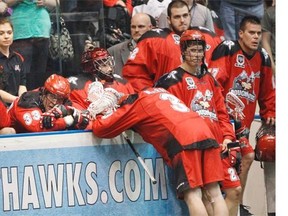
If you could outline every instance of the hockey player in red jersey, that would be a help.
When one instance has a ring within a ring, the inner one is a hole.
[[[220,86],[214,78],[208,71],[204,61],[206,43],[206,39],[200,31],[196,30],[186,30],[181,36],[180,41],[180,45],[183,59],[183,63],[179,67],[164,75],[159,79],[155,86],[164,88],[180,99],[192,110],[198,113],[206,122],[210,129],[213,133],[218,143],[222,144],[222,151],[226,152],[229,145],[232,141],[235,141],[235,135],[232,124],[230,122],[229,117],[221,90]],[[225,198],[230,216],[237,216],[238,208],[240,202],[239,197],[241,190],[240,180],[237,173],[237,170],[231,165],[229,156],[222,159],[223,164],[225,180],[221,183],[222,189],[226,194]],[[238,163],[236,167],[240,165]]]
[[[136,47],[130,55],[122,71],[123,77],[130,82],[136,91],[139,91],[146,87],[153,87],[154,81],[158,80],[161,75],[171,70],[181,63],[181,54],[179,46],[179,39],[183,31],[187,30],[190,24],[191,17],[187,3],[183,1],[172,1],[168,6],[168,12],[170,29],[167,28],[163,29],[154,29],[145,33],[139,40]]]
[[[122,71],[123,77],[129,81],[136,91],[139,91],[146,87],[152,87],[155,82],[164,74],[172,70],[180,65],[182,60],[181,57],[181,52],[179,44],[180,42],[180,37],[183,32],[189,28],[191,19],[189,9],[187,3],[183,1],[172,1],[169,5],[167,10],[168,12],[168,21],[171,29],[154,29],[143,34],[139,40],[136,47],[133,51],[128,60],[124,66]],[[197,29],[207,35],[206,62],[209,63],[211,54],[213,50],[221,41],[221,39],[208,29],[203,27],[191,27],[191,29]]]
[[[101,81],[105,87],[112,87],[116,89],[121,92],[127,93],[127,94],[135,92],[132,86],[120,76],[114,73],[114,69],[115,63],[113,57],[103,48],[97,48],[90,42],[86,42],[89,44],[86,44],[88,48],[83,52],[82,57],[81,64],[84,72],[78,75],[69,77],[68,79],[71,88],[71,92],[69,98],[72,102],[73,106],[81,110],[86,110],[90,103],[87,99],[88,93],[88,89],[89,85],[96,80]]]
[[[19,98],[15,100],[9,109],[9,113],[11,118],[11,126],[15,129],[17,133],[32,132],[38,132],[62,130],[69,128],[82,129],[86,128],[89,122],[88,116],[71,106],[71,103],[68,99],[70,92],[70,86],[68,81],[64,77],[54,74],[53,73],[45,82],[44,86],[36,90],[26,92]]]
[[[265,50],[260,47],[261,37],[261,22],[256,16],[245,16],[240,24],[239,37],[238,41],[223,41],[213,52],[209,70],[222,86],[224,97],[230,92],[238,97],[244,105],[243,113],[245,117],[240,121],[236,121],[236,125],[235,130],[237,139],[247,140],[245,145],[241,148],[242,156],[242,167],[240,175],[242,190],[241,202],[243,202],[243,193],[245,189],[248,173],[251,165],[254,159],[254,151],[248,140],[249,140],[249,133],[252,121],[254,120],[257,102],[259,105],[261,119],[267,124],[275,125],[275,88],[273,80],[273,75],[271,67],[271,62],[269,56]]]
[[[131,129],[140,134],[147,143],[151,143],[164,159],[168,165],[172,167],[175,172],[177,195],[179,199],[184,199],[189,209],[190,215],[207,215],[206,209],[202,201],[201,187],[205,187],[210,195],[213,202],[214,214],[220,216],[228,215],[227,207],[221,193],[218,182],[223,180],[223,169],[219,151],[219,145],[210,129],[202,118],[197,113],[192,111],[179,99],[162,88],[148,88],[136,94],[125,95],[117,92],[113,89],[106,88],[100,97],[96,98],[90,105],[88,109],[94,119],[93,124],[93,132],[97,137],[106,138],[111,138],[117,136],[127,129]]]
[[[14,134],[16,133],[14,129],[11,126],[10,128],[11,123],[9,114],[7,113],[7,109],[0,97],[0,111],[1,115],[0,122],[0,135],[5,134]]]

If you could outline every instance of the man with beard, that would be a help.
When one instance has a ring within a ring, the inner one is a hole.
[[[191,18],[188,5],[183,1],[177,0],[170,3],[167,9],[168,21],[170,28],[158,29],[157,28],[146,32],[139,40],[136,47],[131,54],[122,71],[123,77],[131,83],[135,91],[139,91],[146,87],[153,87],[154,82],[158,80],[160,76],[181,64],[181,53],[179,43],[181,34],[189,28]]]

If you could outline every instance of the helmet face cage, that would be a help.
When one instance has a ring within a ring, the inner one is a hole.
[[[98,72],[95,74],[101,78],[107,76],[108,79],[111,78],[113,79],[113,75],[115,64],[114,58],[111,56],[107,56],[109,57],[97,60],[95,60],[93,61],[94,69]],[[104,79],[106,80],[105,77]]]
[[[192,45],[200,45],[204,48],[203,49],[205,53],[206,44],[204,35],[200,34],[202,33],[196,30],[188,30],[184,32],[183,32],[182,36],[181,34],[180,43],[181,51],[184,58],[184,53],[188,47],[190,47]]]
[[[115,64],[114,58],[104,49],[102,48],[95,48],[92,50],[86,51],[82,56],[82,62],[83,71],[87,73],[91,73],[96,75],[99,79],[105,80],[109,82],[112,82],[114,78],[113,76]],[[108,68],[105,67],[110,67],[110,71]]]

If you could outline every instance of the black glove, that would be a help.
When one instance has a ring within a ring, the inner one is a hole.
[[[81,129],[85,129],[88,125],[90,120],[89,117],[89,112],[86,110],[80,111],[76,109],[75,109],[73,113],[74,123],[72,124],[76,127],[74,128]]]
[[[66,117],[64,116],[68,115],[68,109],[66,108],[67,107],[61,104],[58,104],[56,105],[50,110],[48,111],[52,113],[53,113],[56,119]]]
[[[54,122],[56,119],[54,114],[50,112],[46,112],[42,114],[40,121],[40,127],[43,128],[49,129],[53,127],[54,126]]]

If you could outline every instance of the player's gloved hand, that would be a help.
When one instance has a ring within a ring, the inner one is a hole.
[[[74,122],[73,125],[75,125],[75,128],[80,129],[85,129],[88,125],[90,120],[89,117],[89,112],[87,110],[81,111],[80,111],[76,109],[75,109],[73,113]]]
[[[106,88],[104,91],[103,95],[99,98],[91,103],[88,108],[88,110],[92,117],[93,118],[95,119],[97,114],[110,115],[118,106],[118,102],[119,100],[122,96],[122,94],[118,92],[114,89],[110,88]]]
[[[68,109],[63,104],[59,104],[55,105],[51,110],[48,111],[54,114],[56,119],[61,118],[62,118],[68,115]]]
[[[241,150],[240,146],[238,147],[234,147],[229,149],[228,152],[229,160],[232,167],[234,167],[237,173],[240,174],[241,170],[241,160],[242,162]]]
[[[49,129],[53,127],[54,125],[54,123],[56,119],[54,114],[50,112],[46,112],[42,114],[40,121],[40,128],[44,128]]]
[[[74,127],[77,129],[85,129],[88,125],[90,120],[89,117],[89,113],[87,110],[83,111],[81,111],[71,106],[68,106],[66,107],[68,111],[68,115],[64,117],[65,122],[67,127],[73,126]]]

